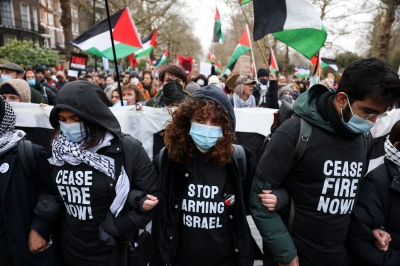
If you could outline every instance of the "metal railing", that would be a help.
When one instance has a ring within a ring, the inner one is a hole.
[[[20,19],[16,19],[9,17],[1,17],[0,20],[0,27],[4,27],[16,29],[21,30],[26,30],[35,32],[40,33],[44,33],[44,31],[43,27],[41,27],[39,23],[35,23],[31,21],[30,21],[26,18]]]

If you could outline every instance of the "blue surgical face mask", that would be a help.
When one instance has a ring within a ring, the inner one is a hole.
[[[352,115],[353,115],[351,119],[346,123],[343,118],[343,111],[342,114],[342,122],[351,132],[356,133],[365,133],[369,131],[375,124],[375,123],[367,119],[364,119],[359,116],[358,115],[353,113],[349,100],[347,98]]]
[[[36,85],[36,80],[30,80],[26,82],[29,84],[27,85],[34,86]]]
[[[59,121],[60,127],[60,129],[67,138],[71,141],[77,143],[81,142],[86,136],[86,132],[81,122],[77,122],[69,124],[65,123],[66,122]]]
[[[201,124],[194,122],[191,123],[191,128],[189,134],[192,138],[195,143],[202,149],[207,150],[214,146],[220,137],[223,136],[222,129],[220,126],[212,126]]]
[[[5,74],[1,75],[0,82],[2,82],[13,79],[13,77],[8,75],[3,75]]]

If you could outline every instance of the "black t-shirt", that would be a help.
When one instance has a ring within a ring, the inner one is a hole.
[[[66,261],[67,265],[104,266],[109,265],[111,256],[112,247],[104,244],[99,238],[99,226],[104,220],[112,202],[109,190],[110,185],[114,186],[112,179],[104,174],[85,164],[82,163],[76,166],[65,164],[62,167],[56,166],[52,173],[52,178],[54,183],[63,199],[66,208],[66,212],[64,216],[61,237],[61,251]]]
[[[173,265],[186,266],[200,266],[209,265],[228,266],[237,265],[237,262],[233,246],[233,241],[229,227],[229,222],[234,222],[229,219],[230,208],[235,208],[225,204],[224,190],[227,179],[227,172],[226,167],[210,165],[205,162],[205,156],[196,149],[196,166],[192,163],[186,164],[186,168],[194,175],[189,179],[189,184],[183,196],[179,227],[179,237],[176,255],[173,261]]]
[[[342,138],[335,134],[330,133],[314,125],[313,131],[302,157],[294,170],[290,171],[296,145],[300,131],[300,118],[293,118],[286,121],[275,131],[259,163],[256,174],[273,185],[278,186],[285,182],[285,186],[291,194],[295,205],[295,212],[292,236],[297,249],[300,262],[302,266],[310,265],[321,266],[346,266],[350,262],[344,244],[352,212],[358,193],[359,184],[366,168],[366,153],[363,135],[352,140]]]
[[[13,262],[10,250],[8,244],[3,214],[2,209],[3,209],[2,200],[2,194],[4,193],[1,180],[0,181],[0,259],[1,265],[8,266],[14,265],[13,264]],[[0,158],[0,165],[2,164],[3,160],[4,159]]]

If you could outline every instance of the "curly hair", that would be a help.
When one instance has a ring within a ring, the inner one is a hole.
[[[200,97],[192,97],[181,103],[176,110],[168,109],[168,111],[172,117],[172,121],[166,126],[164,143],[168,150],[168,155],[171,160],[178,163],[189,162],[194,158],[195,144],[189,134],[191,126],[191,121],[193,117],[198,116],[205,118],[213,117],[222,128],[223,136],[219,138],[215,146],[212,147],[206,154],[206,162],[210,164],[223,166],[227,164],[231,161],[233,155],[234,149],[232,145],[235,138],[230,123],[228,112],[218,105],[213,101],[199,98]]]
[[[122,87],[122,92],[123,94],[124,90],[128,90],[129,89],[134,91],[135,92],[136,100],[137,102],[141,102],[146,101],[146,98],[142,90],[138,86],[134,85],[133,85],[129,83]]]

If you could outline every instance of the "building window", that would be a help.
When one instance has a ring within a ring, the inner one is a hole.
[[[73,16],[74,18],[78,18],[78,13],[76,9],[71,10],[73,11]]]
[[[65,42],[64,38],[64,34],[60,34],[60,47],[64,48],[64,42]]]
[[[53,14],[50,14],[49,12],[48,17],[48,24],[50,25],[54,25],[54,19]]]
[[[20,6],[21,14],[22,28],[29,29],[31,29],[30,16],[29,10],[29,6],[21,3]]]
[[[50,43],[51,47],[55,47],[55,34],[54,30],[50,30]]]
[[[9,35],[4,35],[4,45],[8,45],[12,40],[17,40],[16,37],[17,36]]]
[[[37,31],[38,31],[38,19],[37,10],[36,8],[32,8],[33,20],[34,30]]]
[[[0,2],[0,6],[1,24],[5,26],[15,26],[15,23],[13,9],[12,0],[1,0]]]
[[[73,21],[72,24],[72,31],[76,33],[79,33],[79,23],[75,21]]]
[[[46,38],[44,41],[44,45],[45,47],[49,47],[48,41]]]
[[[47,1],[48,5],[48,9],[49,7],[51,10],[52,6],[52,1],[50,0]]]
[[[40,4],[44,6],[46,6],[46,1],[44,0],[40,0]]]
[[[58,11],[61,12],[62,11],[60,2],[58,2]]]

